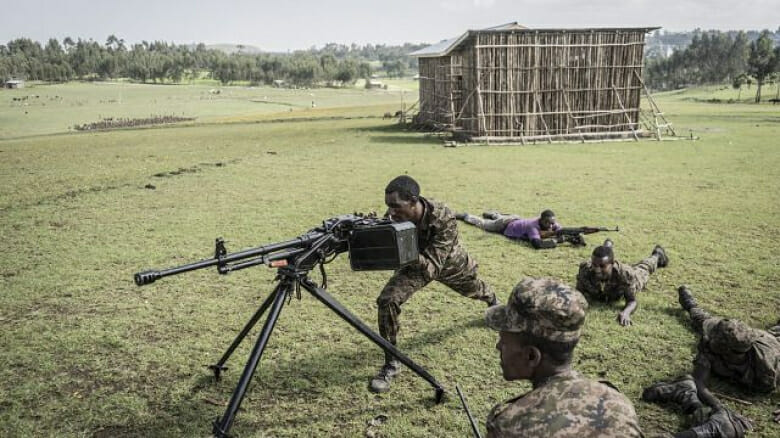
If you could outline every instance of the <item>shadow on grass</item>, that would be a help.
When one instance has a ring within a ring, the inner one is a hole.
[[[354,133],[369,134],[369,139],[372,143],[395,144],[418,145],[422,144],[436,146],[441,145],[441,139],[434,136],[427,135],[429,133],[407,129],[397,124],[385,124],[363,127],[351,128]]]
[[[679,322],[680,326],[684,327],[691,333],[698,337],[699,335],[696,331],[691,323],[691,319],[687,312],[678,306],[674,307],[664,307],[660,311],[675,319]]]

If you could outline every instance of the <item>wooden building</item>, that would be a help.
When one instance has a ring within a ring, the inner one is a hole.
[[[645,35],[656,28],[533,29],[529,29],[515,23],[479,30],[469,30],[459,37],[444,41],[412,53],[419,60],[419,112],[416,122],[449,131],[472,141],[510,142],[580,140],[615,138],[635,139],[643,135],[661,135],[661,128],[672,129],[653,102],[642,82]],[[650,99],[651,111],[643,114],[639,106],[642,94]]]

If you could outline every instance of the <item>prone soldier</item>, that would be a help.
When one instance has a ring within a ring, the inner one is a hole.
[[[678,300],[683,309],[689,313],[695,331],[701,335],[694,364],[693,376],[687,375],[670,382],[659,382],[645,389],[642,396],[644,400],[656,402],[673,402],[680,405],[684,413],[693,415],[694,427],[675,436],[681,438],[695,437],[740,438],[751,428],[750,422],[742,416],[727,409],[707,388],[709,378],[713,374],[740,384],[753,392],[766,393],[776,391],[780,383],[780,323],[766,331],[752,328],[740,321],[715,317],[699,307],[690,290],[685,285],[678,287]],[[780,423],[780,409],[773,412],[774,420]]]
[[[534,390],[495,406],[486,421],[488,437],[551,437],[555,436],[588,437],[642,437],[637,415],[631,402],[609,383],[589,380],[571,368],[572,355],[580,336],[588,304],[581,293],[555,280],[525,278],[513,290],[506,305],[492,307],[487,310],[486,321],[488,326],[500,332],[497,347],[500,352],[503,375],[506,380],[531,380]]]
[[[567,235],[557,235],[557,231],[561,230],[561,226],[557,223],[555,213],[550,210],[544,210],[538,218],[532,218],[524,219],[517,215],[509,215],[496,212],[484,212],[482,218],[466,213],[457,213],[456,218],[488,232],[499,233],[511,239],[528,241],[534,249],[546,249],[555,248],[557,244],[567,241],[577,245],[584,245],[585,241],[582,235],[571,236]]]
[[[714,317],[699,307],[689,289],[683,285],[678,288],[679,305],[690,314],[694,329],[702,336],[698,345],[698,353],[694,362],[694,377],[699,381],[706,383],[711,373],[741,384],[751,391],[769,393],[776,391],[780,383],[780,341],[774,333],[780,332],[780,327],[774,327],[767,331],[755,329],[737,320]]]
[[[579,267],[576,288],[585,295],[588,299],[611,302],[624,298],[626,303],[622,311],[618,313],[617,320],[621,325],[626,326],[631,324],[631,315],[637,307],[636,294],[645,288],[651,274],[658,268],[662,268],[668,265],[669,260],[663,247],[656,245],[650,256],[633,265],[628,265],[615,260],[613,250],[613,243],[610,239],[606,239],[603,245],[595,248],[592,254],[591,260],[582,262]]]
[[[381,292],[377,300],[378,310],[378,325],[381,336],[395,345],[400,327],[399,320],[402,305],[416,292],[433,281],[437,281],[466,297],[482,301],[489,306],[498,304],[495,293],[477,274],[478,264],[459,243],[457,222],[452,211],[444,203],[422,197],[418,183],[409,176],[403,175],[392,180],[385,189],[385,201],[390,219],[394,221],[412,221],[417,228],[418,236],[419,260],[415,263],[404,267],[395,272]],[[384,365],[370,382],[369,389],[374,392],[385,392],[389,390],[391,381],[400,371],[400,363],[391,355],[386,352]]]

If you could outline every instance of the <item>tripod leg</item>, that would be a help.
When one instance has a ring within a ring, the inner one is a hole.
[[[262,316],[273,301],[279,287],[281,287],[281,282],[270,295],[266,299],[252,317],[246,324],[239,334],[217,363],[208,367],[214,372],[216,380],[219,380],[221,372],[228,369],[224,365],[229,358],[248,333],[254,326]]]
[[[354,315],[323,289],[317,286],[309,280],[307,279],[301,281],[301,285],[316,298],[336,313],[344,320],[384,350],[392,355],[418,375],[430,383],[434,388],[436,392],[435,398],[437,403],[441,402],[444,392],[444,390],[434,377],[424,369],[409,358],[388,341],[373,331],[363,322]]]
[[[246,364],[237,386],[232,395],[227,408],[223,416],[213,423],[213,428],[212,432],[216,437],[221,438],[226,437],[253,375],[284,304],[288,291],[292,288],[293,282],[288,279],[283,279],[275,290],[273,304],[256,343]]]

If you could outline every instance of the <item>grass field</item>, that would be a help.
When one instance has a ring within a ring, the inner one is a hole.
[[[417,98],[416,88],[411,80],[385,80],[388,90],[367,90],[361,87],[341,89],[291,89],[264,87],[223,87],[215,84],[179,85],[153,85],[116,82],[76,83],[39,85],[22,89],[0,91],[0,140],[36,135],[61,133],[72,131],[74,125],[96,122],[105,118],[144,118],[153,115],[171,115],[197,118],[193,124],[255,120],[267,117],[323,117],[329,114],[322,109],[327,109],[340,115],[381,117],[385,108],[401,109],[403,103],[410,106]]]
[[[332,216],[355,211],[383,210],[383,188],[394,175],[409,173],[421,183],[424,195],[446,201],[454,210],[475,212],[493,208],[530,216],[551,207],[564,225],[620,225],[621,233],[611,233],[619,259],[632,263],[648,255],[655,243],[664,243],[671,257],[670,267],[658,271],[641,294],[633,326],[624,328],[614,321],[620,306],[591,305],[574,366],[589,377],[609,379],[634,402],[648,437],[683,428],[683,415],[639,400],[643,386],[690,371],[697,338],[676,302],[676,286],[687,283],[705,309],[763,328],[778,320],[780,305],[780,151],[780,106],[701,103],[707,89],[658,95],[659,104],[683,136],[692,131],[698,141],[443,148],[438,139],[403,131],[379,115],[401,106],[399,93],[357,90],[288,90],[226,88],[212,101],[207,86],[152,86],[70,84],[0,92],[0,232],[5,246],[0,265],[0,436],[103,437],[208,436],[213,419],[222,415],[256,335],[254,331],[227,364],[231,368],[217,384],[204,366],[216,361],[273,286],[274,271],[259,267],[220,277],[213,270],[189,273],[138,289],[131,274],[145,268],[174,266],[213,255],[213,238],[224,235],[231,251],[293,238]],[[286,305],[231,431],[242,437],[335,436],[433,437],[469,436],[469,426],[455,395],[435,406],[430,386],[406,369],[385,396],[368,393],[366,384],[381,362],[381,351],[308,295]],[[403,308],[400,348],[437,378],[451,393],[460,384],[481,427],[492,405],[530,389],[527,382],[505,382],[501,376],[495,333],[483,326],[484,307],[434,283],[416,295]],[[514,284],[524,276],[552,276],[573,283],[578,264],[605,235],[591,237],[587,248],[564,247],[542,252],[463,226],[460,241],[480,263],[480,273],[505,299]],[[390,272],[351,272],[344,254],[327,267],[330,292],[370,326],[376,326],[376,297]],[[67,127],[103,116],[132,117],[180,112],[198,119],[184,126],[110,132],[68,133]],[[778,437],[780,426],[771,422],[770,412],[780,403],[780,394],[760,397],[716,379],[715,391],[752,402],[749,406],[726,401],[727,405],[754,420],[756,437]],[[58,105],[16,107],[12,95],[63,96]],[[382,425],[368,426],[380,414],[388,417]],[[260,96],[285,105],[251,102]],[[312,109],[308,93],[315,93],[317,108]],[[286,118],[286,123],[255,123]]]

